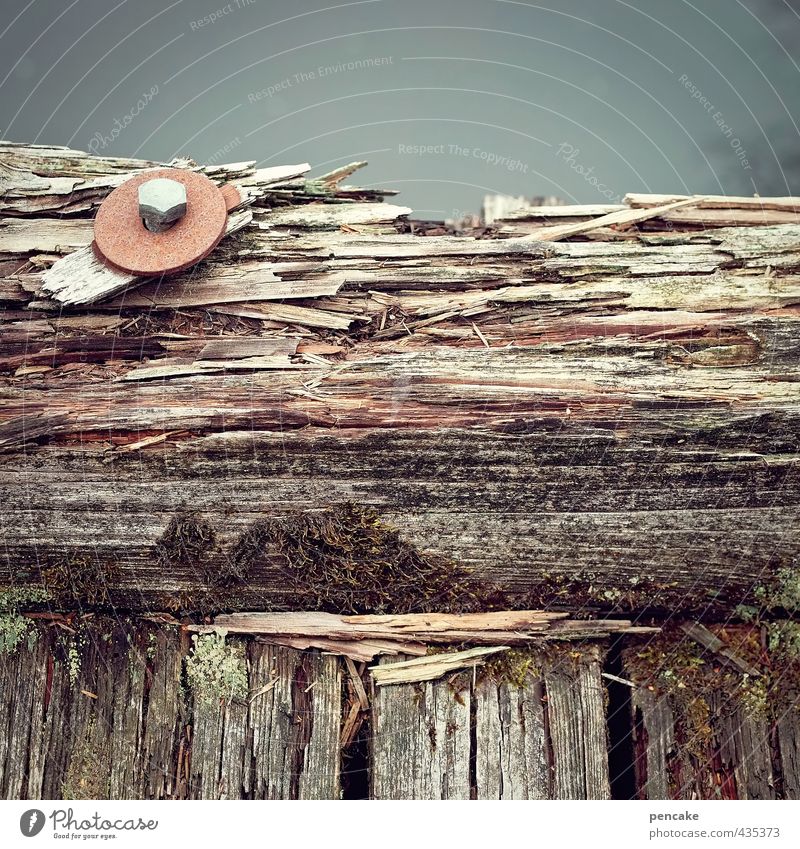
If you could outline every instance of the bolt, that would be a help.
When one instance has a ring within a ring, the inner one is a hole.
[[[186,190],[184,185],[179,181],[167,178],[155,178],[139,185],[138,190],[139,213],[145,226],[149,231],[157,233],[166,231],[185,215],[187,206]]]

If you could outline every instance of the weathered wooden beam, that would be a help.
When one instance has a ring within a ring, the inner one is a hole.
[[[594,611],[730,610],[792,560],[798,548],[800,412],[795,388],[800,361],[800,230],[796,223],[708,228],[672,220],[669,232],[595,232],[571,241],[413,234],[400,209],[380,203],[385,192],[341,185],[351,166],[313,180],[295,165],[265,171],[245,162],[206,170],[213,180],[237,182],[248,194],[253,219],[192,272],[97,305],[62,307],[44,293],[42,280],[55,261],[89,233],[89,216],[117,179],[159,163],[107,160],[68,150],[11,146],[0,149],[13,220],[0,227],[0,393],[0,447],[4,454],[1,582],[38,581],[58,561],[89,561],[112,576],[107,603],[134,609],[201,604],[207,610],[308,609],[318,598],[309,587],[282,590],[296,566],[278,547],[267,543],[235,592],[213,585],[242,538],[260,522],[334,515],[345,501],[378,511],[423,558],[445,558],[472,571],[485,588],[515,593],[520,607],[586,606]],[[175,559],[165,571],[155,554],[171,522],[190,515],[214,529],[214,541],[198,561]],[[795,199],[708,198],[693,212],[796,214]],[[634,198],[623,210],[574,208],[573,220],[607,214],[650,215],[657,206],[697,202],[698,198]],[[391,600],[405,610],[436,609],[419,585]],[[370,613],[353,590],[324,609]],[[371,561],[366,547],[354,555],[362,570]],[[77,600],[64,596],[53,603],[68,608]]]

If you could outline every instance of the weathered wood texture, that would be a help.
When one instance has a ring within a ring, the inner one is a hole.
[[[775,216],[797,215],[795,199],[706,199],[623,230],[600,226],[568,241],[539,242],[527,232],[480,231],[484,237],[414,235],[398,208],[380,202],[389,192],[342,185],[355,166],[307,180],[304,165],[258,170],[248,163],[202,169],[217,182],[235,181],[248,196],[250,222],[200,265],[171,280],[143,285],[91,306],[65,308],[44,295],[41,277],[56,259],[91,240],[91,215],[106,194],[131,172],[160,164],[99,158],[61,149],[1,145],[4,217],[0,222],[0,444],[3,454],[0,582],[28,580],[54,556],[90,557],[117,570],[111,601],[129,609],[162,607],[165,593],[203,589],[196,563],[165,570],[154,563],[153,548],[176,513],[195,513],[220,532],[206,567],[222,564],[241,533],[259,519],[293,510],[318,511],[347,500],[375,508],[425,553],[445,555],[514,592],[538,591],[568,606],[628,609],[733,606],[764,576],[790,562],[800,547],[798,466],[800,327],[800,223]],[[278,555],[254,573],[228,609],[268,609],[283,578]],[[625,209],[578,207],[573,218],[582,222]],[[637,210],[684,199],[636,197],[630,203]],[[528,216],[536,225],[571,222],[565,205],[552,220]],[[725,227],[697,215],[723,212]]]
[[[645,799],[705,799],[732,798],[751,799],[800,798],[800,763],[796,755],[800,716],[797,679],[799,662],[794,654],[789,664],[778,662],[775,650],[763,651],[759,678],[738,670],[731,672],[726,658],[675,640],[645,672],[636,660],[636,649],[629,650],[627,674],[632,677],[631,706],[636,794]],[[745,626],[728,626],[728,631],[748,631]]]
[[[254,799],[336,798],[340,797],[339,736],[342,693],[339,659],[256,643],[241,644],[246,663],[247,697],[227,700],[200,698],[182,685],[183,664],[189,648],[188,634],[144,622],[95,625],[90,622],[81,626],[77,635],[54,628],[41,629],[34,644],[0,656],[0,795],[10,799],[112,798],[117,799],[249,798]]]
[[[376,688],[373,711],[373,795],[377,798],[466,799],[610,799],[607,734],[600,652],[590,646],[577,660],[566,650],[548,653],[537,659],[542,669],[529,671],[520,681],[499,680],[482,671],[455,674],[448,680]]]
[[[322,657],[317,653],[302,654],[295,650],[252,643],[248,652],[248,700],[195,700],[190,781],[190,794],[195,798],[334,799],[339,797],[339,726],[342,707],[342,685],[339,659],[331,656]]]
[[[372,797],[376,799],[470,799],[470,755],[471,689],[459,676],[455,681],[441,680],[376,688],[373,704],[371,736]]]

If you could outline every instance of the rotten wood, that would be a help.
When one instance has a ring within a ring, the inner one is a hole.
[[[48,295],[45,278],[66,267],[65,287],[85,287],[92,215],[107,194],[130,175],[165,163],[97,157],[65,149],[2,143],[0,155],[0,448],[3,452],[0,585],[40,587],[63,564],[103,577],[102,607],[125,611],[211,612],[266,611],[308,610],[320,587],[286,588],[304,562],[268,541],[242,579],[236,556],[267,522],[311,528],[349,503],[376,511],[373,525],[399,528],[393,543],[422,572],[389,603],[370,608],[358,600],[376,554],[368,544],[350,551],[348,592],[313,606],[382,615],[336,618],[337,632],[253,631],[230,637],[248,682],[243,698],[197,703],[180,692],[189,634],[149,621],[74,645],[81,667],[74,675],[60,641],[82,634],[73,611],[96,609],[97,586],[85,585],[48,601],[54,615],[36,643],[0,660],[0,763],[0,794],[52,799],[95,782],[116,798],[332,798],[340,794],[340,743],[349,747],[367,711],[338,653],[359,662],[423,656],[430,644],[485,646],[480,620],[384,618],[392,610],[481,609],[498,589],[526,608],[548,607],[548,615],[523,622],[526,611],[500,611],[488,642],[533,652],[532,671],[521,680],[490,676],[487,669],[455,671],[436,681],[375,687],[370,698],[372,793],[381,798],[607,798],[610,793],[603,646],[581,649],[579,639],[636,639],[638,615],[724,617],[785,571],[800,547],[798,463],[800,444],[800,232],[798,199],[630,196],[623,205],[528,208],[460,235],[406,221],[407,208],[384,202],[393,192],[346,184],[358,162],[311,179],[306,165],[257,170],[252,162],[203,168],[185,159],[174,163],[239,187],[241,225],[202,263],[174,280],[146,283],[97,303],[64,305]],[[782,703],[754,713],[720,694],[703,694],[712,717],[687,735],[687,701],[651,690],[624,668],[633,709],[638,794],[651,798],[797,797],[800,747],[796,713]],[[424,580],[435,563],[469,573],[475,598],[429,599]],[[174,523],[190,518],[212,542],[202,551],[164,560],[163,543]]]
[[[190,273],[93,305],[63,308],[43,291],[43,275],[89,233],[90,216],[115,179],[161,163],[108,160],[72,151],[14,145],[1,148],[10,208],[0,234],[0,337],[2,341],[0,437],[4,458],[1,582],[35,579],[55,556],[90,556],[117,572],[113,603],[138,610],[163,606],[165,595],[203,591],[199,570],[179,562],[167,574],[152,561],[153,548],[177,513],[194,514],[221,531],[202,571],[220,569],[242,533],[265,516],[322,511],[349,500],[374,508],[425,555],[450,557],[490,583],[521,594],[541,588],[536,604],[661,611],[691,604],[732,608],[794,555],[800,542],[797,456],[800,433],[796,386],[800,355],[800,225],[730,226],[703,230],[671,220],[669,232],[632,230],[621,241],[606,228],[557,242],[521,237],[419,236],[381,201],[392,192],[341,185],[354,166],[309,179],[301,166],[256,170],[250,162],[205,169],[210,178],[249,188],[249,222]],[[697,203],[665,213],[767,210],[795,214],[795,200],[671,197],[634,200],[623,208],[552,207],[565,223],[628,212],[638,215],[672,203]],[[275,599],[285,561],[272,551],[227,609],[267,610]],[[268,352],[288,336],[298,347]]]

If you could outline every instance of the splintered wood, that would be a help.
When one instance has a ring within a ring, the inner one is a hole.
[[[487,657],[508,650],[508,646],[471,648],[463,651],[437,654],[394,663],[383,663],[370,668],[373,679],[377,685],[384,685],[412,683],[438,679],[450,672],[466,668],[475,669],[482,664]]]
[[[447,228],[415,228],[406,208],[385,202],[394,192],[345,184],[363,162],[309,178],[307,164],[258,169],[251,162],[203,167],[186,160],[171,163],[238,186],[242,207],[230,217],[241,225],[204,262],[168,280],[126,281],[120,294],[95,284],[90,245],[93,215],[105,196],[126,177],[163,163],[91,156],[75,150],[0,144],[0,386],[0,450],[4,451],[1,582],[67,551],[117,569],[114,603],[141,609],[158,607],[172,590],[200,591],[197,569],[180,563],[168,572],[153,566],[151,551],[178,508],[226,529],[203,567],[212,572],[269,503],[312,512],[351,500],[375,507],[424,550],[466,564],[481,576],[522,594],[540,586],[569,605],[580,583],[580,606],[637,610],[708,605],[695,591],[698,580],[715,589],[714,602],[729,610],[800,546],[797,449],[800,439],[796,384],[800,330],[800,207],[796,198],[631,195],[624,204],[522,206],[487,227],[456,234]],[[236,610],[256,609],[282,585],[279,559],[265,564],[234,602]],[[57,275],[65,288],[84,303],[65,304],[47,295]]]
[[[567,613],[539,610],[516,610],[469,614],[428,613],[424,614],[343,616],[321,612],[267,613],[251,612],[216,616],[212,625],[190,626],[191,630],[207,633],[220,629],[233,634],[260,635],[276,643],[302,648],[314,647],[342,654],[356,660],[369,660],[380,654],[401,654],[425,655],[428,643],[438,644],[471,643],[477,645],[524,645],[535,639],[561,640],[606,637],[612,634],[644,634],[657,632],[659,628],[636,626],[626,619],[573,620]],[[425,680],[445,673],[447,663],[459,663],[453,654],[426,659],[407,664],[406,680]],[[379,683],[389,678],[388,668],[381,666],[374,669]],[[475,656],[498,650],[477,650]],[[413,678],[415,668],[420,677]]]

